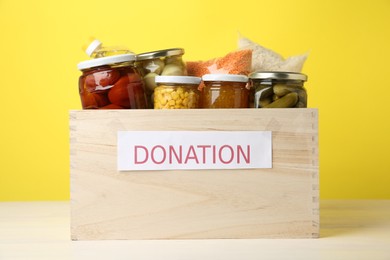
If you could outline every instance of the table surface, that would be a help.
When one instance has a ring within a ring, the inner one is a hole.
[[[327,200],[321,202],[321,226],[319,239],[247,239],[237,240],[233,239],[215,240],[147,240],[95,241],[70,241],[70,207],[69,202],[0,202],[0,259],[100,259],[221,259],[225,260],[234,259],[357,259],[390,259],[390,200]]]

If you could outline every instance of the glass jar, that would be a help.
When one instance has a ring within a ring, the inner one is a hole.
[[[188,109],[199,108],[199,96],[200,96],[198,88],[202,78],[197,77],[187,76],[156,76],[155,81],[157,86],[154,90],[154,109]]]
[[[247,87],[248,77],[243,75],[221,74],[205,74],[202,78],[204,85],[205,85],[201,93],[201,103],[203,108],[249,108],[249,90]]]
[[[171,48],[173,49],[168,49],[138,54],[137,59],[136,66],[141,69],[141,73],[144,79],[146,92],[149,100],[153,102],[153,98],[154,88],[157,86],[155,82],[155,77],[160,75],[165,76],[187,76],[187,71],[186,66],[182,58],[184,54],[184,49],[180,48]]]
[[[144,84],[141,75],[134,65],[135,58],[135,54],[125,54],[119,55],[111,56],[84,61],[78,64],[78,69],[83,72],[79,79],[79,92],[83,109],[143,109],[147,108],[146,96],[144,90]]]
[[[120,46],[103,46],[102,42],[97,39],[93,38],[91,38],[88,46],[84,46],[83,49],[89,57],[94,58],[98,58],[116,55],[125,54],[134,54],[133,52],[126,47]]]
[[[262,71],[260,72],[254,72],[249,75],[250,83],[254,90],[254,108],[307,108],[307,93],[303,83],[308,80],[306,74],[292,72]]]

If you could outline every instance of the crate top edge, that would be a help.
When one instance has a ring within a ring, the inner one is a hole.
[[[235,108],[226,108],[224,109],[115,109],[111,110],[107,109],[70,109],[69,112],[70,114],[77,113],[146,113],[189,113],[210,113],[233,112],[251,112],[258,111],[255,113],[272,113],[277,111],[280,112],[318,112],[319,108],[276,108],[266,109],[244,108],[239,109]]]

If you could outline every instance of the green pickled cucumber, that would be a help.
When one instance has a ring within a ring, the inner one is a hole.
[[[298,94],[299,102],[304,104],[304,107],[308,106],[307,105],[307,94],[305,90],[302,89],[298,91]]]
[[[263,108],[290,108],[295,106],[298,101],[298,94],[294,92],[292,92],[280,98],[266,106]]]
[[[271,86],[269,86],[263,87],[265,86],[261,86],[256,88],[254,98],[254,107],[262,107],[262,105],[260,103],[262,100],[267,99],[270,97],[272,97],[273,91]]]
[[[281,97],[287,95],[289,93],[293,92],[294,90],[295,89],[284,85],[275,84],[273,87],[273,91],[277,96]]]
[[[305,108],[308,106],[306,104],[300,101],[299,100],[295,106],[295,108]]]
[[[267,98],[260,99],[259,103],[260,105],[260,107],[264,107],[268,105],[272,102],[271,98],[267,97]]]

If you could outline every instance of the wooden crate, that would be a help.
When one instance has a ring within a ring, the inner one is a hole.
[[[70,112],[71,205],[71,236],[73,240],[123,239],[204,239],[227,238],[317,238],[319,234],[319,180],[318,157],[318,109],[200,109],[196,110],[83,110]],[[269,169],[146,171],[117,172],[117,132],[133,130],[192,131],[230,131],[265,130],[272,131],[272,153],[273,167]]]

